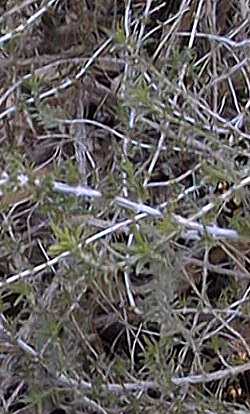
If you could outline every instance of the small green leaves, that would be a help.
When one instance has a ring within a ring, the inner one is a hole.
[[[52,224],[52,229],[55,236],[57,240],[57,243],[51,246],[50,245],[49,252],[50,254],[55,256],[67,251],[75,251],[79,246],[81,234],[81,229],[80,227],[74,228],[76,229],[72,228],[71,229],[67,227],[61,228],[58,226],[54,224]]]
[[[132,93],[133,98],[137,104],[148,106],[150,102],[150,89],[149,87],[144,80],[141,80],[136,86]]]
[[[38,122],[46,127],[46,128],[51,129],[57,127],[59,123],[58,119],[62,119],[65,118],[65,112],[62,107],[53,107],[45,103],[39,103],[37,106],[37,111],[34,115],[35,118],[37,118]]]
[[[44,82],[43,78],[36,75],[34,75],[27,79],[23,82],[23,87],[26,91],[27,89],[28,94],[35,97],[38,96],[41,90],[41,88]]]
[[[232,228],[233,228],[239,232],[239,234],[249,240],[250,240],[250,225],[249,218],[245,217],[237,216],[236,214],[236,216],[232,218],[231,223]]]
[[[144,201],[146,200],[148,196],[148,192],[146,188],[143,186],[142,177],[138,174],[136,174],[136,171],[133,164],[128,160],[126,160],[122,162],[121,167],[123,171],[127,173],[127,179],[129,186],[131,192],[135,192],[137,200]]]
[[[208,183],[209,182],[215,186],[218,182],[219,181],[228,181],[230,182],[234,181],[233,175],[229,170],[225,171],[225,166],[222,165],[221,168],[217,165],[216,166],[212,166],[207,163],[205,164],[204,164],[202,169],[204,174],[207,178]]]
[[[176,223],[175,223],[170,215],[166,215],[158,224],[157,227],[159,230],[161,234],[166,236],[177,230],[178,230]]]
[[[114,41],[119,45],[124,45],[126,42],[126,37],[124,29],[121,25],[117,25]]]
[[[222,349],[223,349],[223,345],[225,345],[225,341],[221,338],[218,336],[213,336],[211,339],[211,346],[214,351],[215,353],[216,351],[216,353]]]
[[[143,258],[149,259],[152,251],[152,247],[150,243],[147,239],[146,235],[144,235],[140,232],[135,229],[135,241],[134,245],[130,248],[134,255],[134,256],[138,258],[138,259]]]

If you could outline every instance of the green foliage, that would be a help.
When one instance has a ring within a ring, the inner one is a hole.
[[[38,104],[37,103],[37,108],[33,115],[34,120],[35,119],[45,127],[52,130],[58,126],[59,122],[60,119],[64,119],[66,114],[62,107],[52,107],[52,106],[42,102]]]
[[[250,223],[248,218],[246,217],[242,217],[239,215],[235,215],[232,220],[231,223],[232,228],[233,228],[238,231],[241,236],[247,240],[250,240]]]
[[[47,346],[47,352],[53,353],[53,349],[51,345],[56,346],[56,342],[62,333],[62,329],[63,325],[62,321],[60,319],[56,319],[55,316],[49,315],[42,315],[39,322],[39,328],[37,332],[36,339],[36,348],[39,350],[43,349],[45,343],[46,344],[47,343],[50,347],[49,349]],[[59,353],[54,359],[53,363],[56,364],[59,357]],[[57,353],[59,348],[57,346]]]
[[[172,234],[172,233],[177,231],[178,229],[175,222],[173,220],[171,216],[172,215],[167,214],[157,225],[157,229],[158,228],[161,235],[166,237],[167,236]]]
[[[181,48],[174,48],[172,52],[171,61],[171,67],[169,68],[171,79],[176,79],[179,73],[183,67],[183,65],[187,65],[189,70],[189,74],[190,74],[194,75],[197,70],[199,69],[195,69],[193,63],[194,65],[197,56],[195,51],[196,50],[185,47]]]
[[[157,414],[174,413],[235,413],[236,404],[217,400],[224,397],[224,387],[238,378],[228,378],[210,383],[189,384],[190,378],[244,363],[244,353],[234,358],[233,350],[240,341],[237,331],[249,342],[240,322],[249,320],[248,285],[250,228],[249,221],[249,185],[232,193],[243,203],[224,222],[219,220],[227,201],[213,192],[218,181],[225,180],[236,186],[249,175],[248,148],[249,124],[246,112],[248,99],[248,72],[241,68],[243,47],[225,48],[214,29],[217,25],[223,34],[238,29],[239,39],[246,39],[246,27],[239,24],[244,16],[241,1],[223,9],[222,2],[216,3],[216,25],[207,10],[205,2],[190,1],[188,7],[183,9],[183,1],[114,1],[109,0],[54,2],[46,12],[47,3],[36,0],[26,2],[9,0],[1,3],[1,36],[18,28],[19,34],[1,43],[0,92],[1,97],[0,158],[0,352],[2,384],[0,410],[13,410],[21,402],[27,405],[20,410],[43,414],[61,408],[68,412],[113,412]],[[219,240],[207,234],[203,236],[188,223],[194,214],[202,212],[196,223],[238,230],[240,240],[231,240],[226,232]],[[83,197],[54,192],[54,180],[75,186],[80,185],[98,189],[103,194],[101,198]],[[116,196],[128,197],[128,202],[140,203],[162,210],[161,218],[149,214],[137,215],[133,209],[118,205]],[[249,404],[249,390],[243,390],[237,409]],[[218,263],[210,253],[214,246],[226,252]],[[73,129],[66,121],[83,118],[85,131],[76,123]],[[145,389],[147,381],[154,381],[161,394]],[[235,156],[245,153],[244,166],[238,168]],[[187,382],[187,386],[176,386],[173,377]],[[175,222],[176,215],[184,218],[182,227]],[[123,384],[136,386],[138,390],[130,392]],[[205,190],[202,196],[196,186],[204,184]],[[202,209],[208,205],[212,208],[207,214]]]
[[[38,96],[44,83],[44,78],[34,74],[34,75],[25,80],[24,79],[23,86],[24,90],[27,91],[26,94],[35,98]]]
[[[79,246],[82,231],[80,227],[75,228],[75,229],[67,227],[61,228],[53,223],[52,224],[52,229],[55,236],[58,242],[52,245],[51,244],[49,251],[51,255],[55,256],[68,251],[73,252],[77,250]]]
[[[155,260],[157,256],[152,246],[152,242],[150,240],[150,236],[140,231],[139,232],[135,226],[132,230],[133,230],[135,240],[133,244],[129,248],[124,250],[125,252],[129,251],[129,265],[134,265],[136,273],[139,274],[145,266]],[[120,251],[124,251],[121,247]]]
[[[207,163],[208,164],[204,164],[203,169],[204,173],[207,178],[207,182],[209,182],[215,186],[216,186],[217,182],[220,181],[227,181],[230,183],[234,181],[234,177],[232,173],[232,172],[227,169],[225,171],[225,166],[223,166],[223,163],[220,167],[218,164],[216,166],[212,166]]]
[[[225,343],[222,338],[221,338],[218,336],[213,336],[211,339],[211,345],[214,352],[216,353],[222,349],[225,344]]]
[[[166,389],[169,394],[173,386],[170,381],[171,373],[173,369],[173,357],[174,359],[173,350],[173,342],[172,337],[162,336],[160,342],[153,342],[146,340],[147,345],[146,350],[144,354],[145,362],[145,367],[149,370],[151,377],[157,379],[158,383],[162,385]]]
[[[12,286],[11,291],[14,293],[18,294],[17,298],[14,303],[14,306],[16,306],[21,302],[24,300],[27,300],[30,304],[31,306],[35,306],[36,304],[36,300],[35,291],[31,284],[25,282],[19,281]]]
[[[218,302],[218,306],[222,308],[229,306],[233,301],[239,291],[239,287],[238,283],[234,280],[232,280],[229,286],[224,289],[221,294]]]
[[[114,38],[114,41],[117,45],[122,46],[126,43],[126,35],[123,27],[119,24],[118,23],[116,30]]]
[[[142,79],[143,80],[139,80],[136,84],[134,89],[133,87],[131,98],[132,98],[132,106],[134,101],[135,106],[136,105],[145,106],[145,107],[149,106],[150,102],[150,88],[148,84]]]
[[[34,386],[32,389],[29,393],[28,396],[24,397],[22,400],[25,404],[29,404],[26,406],[33,409],[38,413],[41,414],[44,412],[44,408],[46,405],[46,400],[47,402],[49,396],[52,394],[52,390],[45,391],[41,392],[41,388],[37,384],[36,389]]]
[[[124,172],[126,172],[128,184],[131,192],[135,192],[137,199],[143,201],[147,199],[148,197],[148,193],[147,188],[143,187],[142,178],[138,174],[135,169],[135,168],[132,163],[128,160],[124,160],[121,164],[121,167]]]

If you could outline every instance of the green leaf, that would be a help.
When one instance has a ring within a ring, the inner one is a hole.
[[[81,229],[80,227],[74,228],[69,228],[67,227],[61,228],[53,223],[52,226],[51,226],[55,236],[56,236],[57,242],[49,248],[49,253],[52,255],[58,255],[66,251],[73,251],[77,249],[79,245],[81,236]]]
[[[158,230],[159,228],[160,233],[164,235],[168,235],[177,230],[178,230],[176,223],[173,220],[170,215],[166,215],[157,225]]]
[[[121,25],[117,25],[117,27],[114,40],[118,45],[124,45],[126,42],[126,35],[124,29],[125,28]]]

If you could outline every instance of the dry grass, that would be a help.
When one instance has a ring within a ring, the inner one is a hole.
[[[250,330],[249,323],[250,233],[249,114],[250,92],[249,56],[249,1],[177,0],[173,1],[143,0],[112,1],[108,0],[29,0],[16,2],[8,0],[0,2],[0,273],[0,413],[74,414],[79,413],[225,413],[248,413],[250,398]]]

